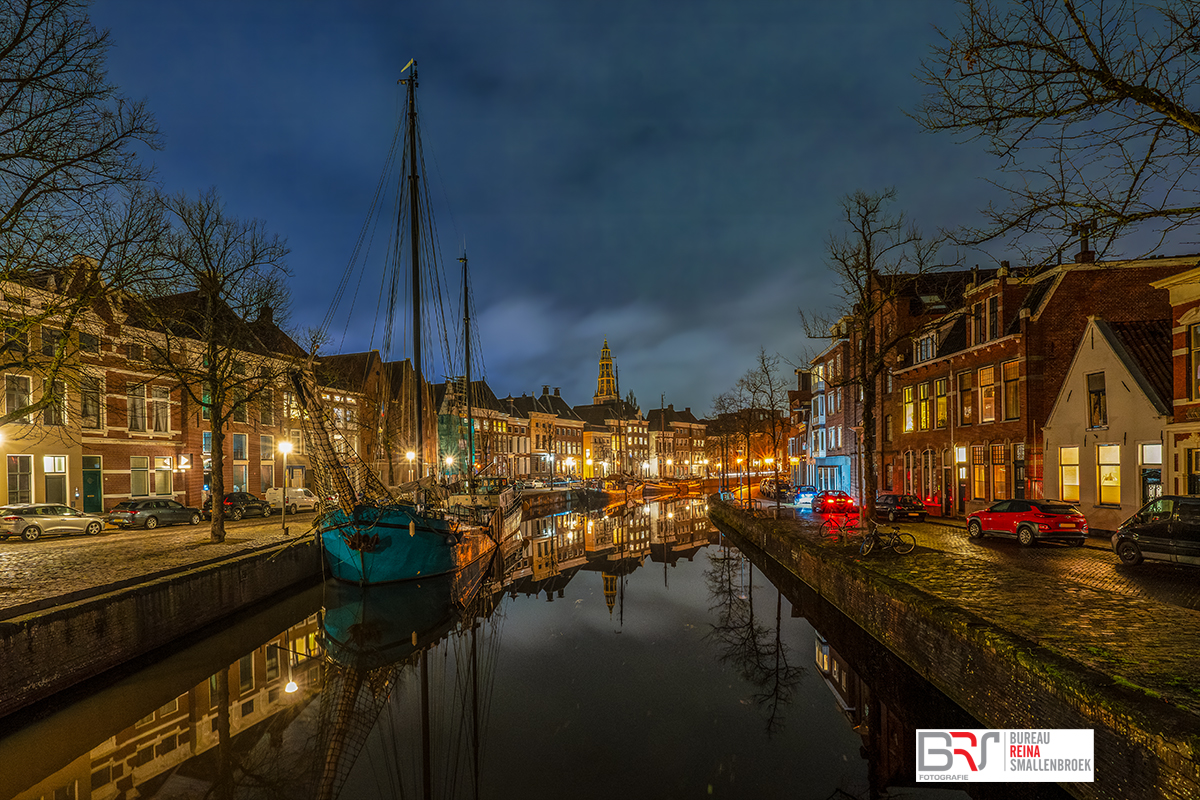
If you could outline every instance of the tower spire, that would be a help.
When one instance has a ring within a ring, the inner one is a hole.
[[[607,340],[605,337],[600,357],[597,390],[593,399],[594,405],[619,399],[614,374],[612,357]]]

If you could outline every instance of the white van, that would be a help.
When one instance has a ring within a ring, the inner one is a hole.
[[[291,487],[287,489],[287,506],[286,510],[288,514],[294,514],[300,511],[312,511],[317,507],[318,498],[306,488]],[[282,487],[273,487],[266,490],[265,497],[270,504],[273,512],[282,509],[282,497],[283,491]]]

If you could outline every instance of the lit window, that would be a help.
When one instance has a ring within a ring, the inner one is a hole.
[[[1069,502],[1079,502],[1079,447],[1061,447],[1060,452],[1060,474],[1061,500]]]
[[[1120,463],[1120,445],[1097,445],[1098,484],[1099,488],[1099,503],[1107,505],[1120,505],[1121,470]]]
[[[993,422],[996,417],[995,400],[994,367],[979,368],[978,375],[980,398],[980,422]]]
[[[1088,411],[1090,428],[1108,427],[1107,415],[1105,379],[1104,372],[1088,374],[1087,377],[1089,404]]]
[[[914,395],[914,387],[906,385],[903,389],[904,432],[912,432],[914,429],[915,406]]]

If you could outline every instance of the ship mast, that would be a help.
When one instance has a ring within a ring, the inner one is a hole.
[[[413,358],[415,393],[416,455],[418,477],[424,477],[425,471],[424,460],[423,393],[422,335],[421,312],[419,198],[419,177],[417,169],[417,156],[415,89],[417,81],[416,59],[409,62],[412,68],[411,77],[400,80],[407,85],[408,115],[409,175],[410,225],[413,313]]]
[[[471,356],[470,343],[471,339],[468,273],[466,252],[458,261],[462,262],[463,274],[462,280],[463,284],[464,330],[465,354],[465,381],[464,390],[466,406],[467,446],[466,463],[464,469],[464,473],[467,484],[468,496],[473,499],[473,466],[474,458],[473,427],[471,393]]]

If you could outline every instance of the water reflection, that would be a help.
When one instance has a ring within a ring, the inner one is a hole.
[[[700,795],[882,798],[891,787],[912,785],[914,727],[978,726],[802,584],[757,569],[710,525],[703,500],[684,499],[568,512],[523,521],[517,534],[476,570],[443,579],[364,590],[330,583],[294,597],[0,740],[0,798],[228,798],[493,797],[526,796],[532,786],[577,797]]]

